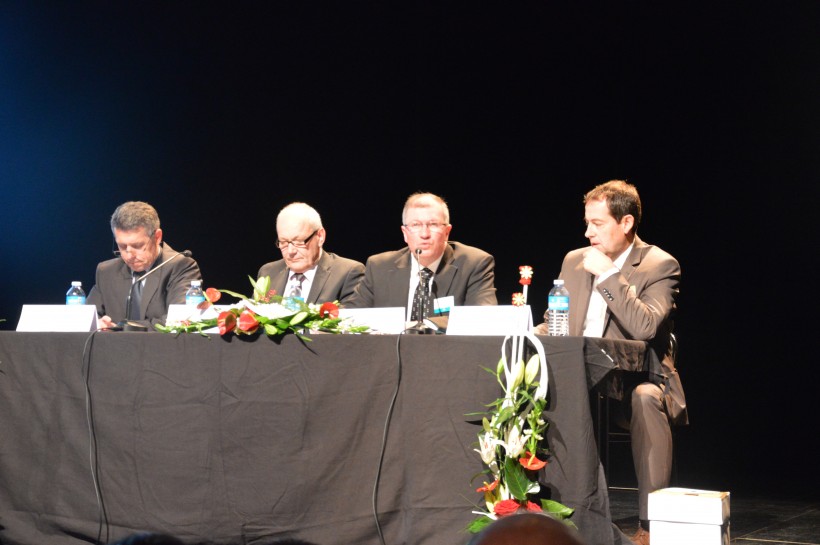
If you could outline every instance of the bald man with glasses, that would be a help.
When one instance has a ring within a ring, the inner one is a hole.
[[[312,207],[304,203],[296,202],[284,207],[278,214],[276,224],[277,236],[276,245],[283,255],[281,259],[263,265],[258,272],[258,277],[269,276],[271,280],[271,287],[280,295],[301,298],[307,303],[320,303],[338,301],[343,306],[349,301],[364,273],[364,265],[357,261],[338,256],[323,249],[326,238],[326,231],[323,227],[319,213]]]

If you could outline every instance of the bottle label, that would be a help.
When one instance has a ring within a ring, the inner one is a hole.
[[[66,297],[66,305],[86,305],[86,297],[78,295],[70,295]]]
[[[548,298],[548,308],[551,310],[569,310],[569,297],[563,296],[557,296],[550,295]]]
[[[205,301],[204,295],[186,295],[186,304],[190,306],[197,306],[201,303]]]

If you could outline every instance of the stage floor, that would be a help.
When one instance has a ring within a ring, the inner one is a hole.
[[[820,545],[820,503],[802,500],[773,499],[762,496],[757,497],[747,496],[732,493],[730,507],[731,516],[730,527],[731,543],[742,545],[764,544],[768,545],[783,544]],[[629,537],[635,532],[638,524],[637,513],[637,492],[633,490],[610,489],[610,506],[613,520]]]

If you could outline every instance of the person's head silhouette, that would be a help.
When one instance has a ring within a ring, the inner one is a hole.
[[[468,545],[585,545],[579,533],[561,522],[545,514],[531,513],[522,513],[505,516],[493,522],[470,540]]]

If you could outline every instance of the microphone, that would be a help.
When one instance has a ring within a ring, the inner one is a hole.
[[[136,331],[147,331],[148,328],[140,323],[129,321],[133,292],[135,286],[147,277],[158,270],[171,261],[180,256],[191,257],[193,253],[189,250],[184,250],[173,255],[132,282],[126,301],[126,307],[125,318],[118,325],[117,330]]]

